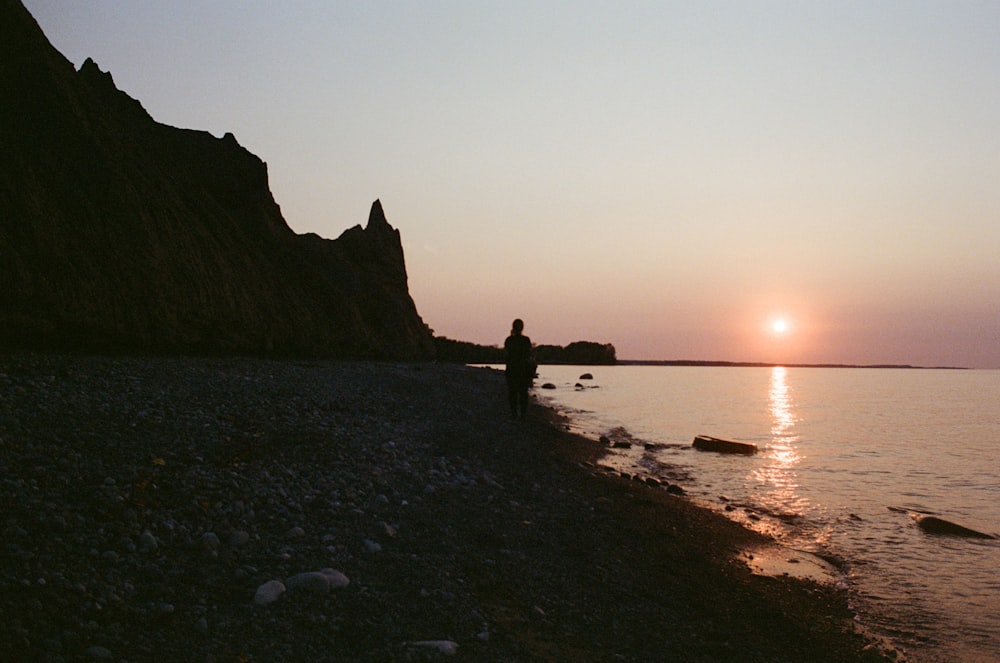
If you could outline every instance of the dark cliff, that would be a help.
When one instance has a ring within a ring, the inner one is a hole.
[[[219,140],[206,132],[180,129],[156,123],[139,103],[116,88],[111,76],[89,60],[78,70],[51,46],[32,17],[17,0],[0,1],[0,347],[92,351],[191,352],[417,359],[433,356],[433,339],[409,295],[400,234],[387,223],[380,202],[374,202],[366,228],[352,227],[334,241],[292,232],[269,191],[266,165],[228,134]]]

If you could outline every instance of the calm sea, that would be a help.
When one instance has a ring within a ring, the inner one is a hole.
[[[930,514],[1000,536],[1000,371],[816,368],[741,368],[624,366],[604,367],[541,366],[536,386],[549,382],[558,388],[534,392],[569,417],[578,431],[589,437],[633,438],[631,449],[616,451],[608,461],[613,467],[660,477],[682,485],[691,497],[776,537],[783,545],[845,561],[844,577],[862,626],[903,650],[910,661],[1000,661],[1000,540],[982,540],[932,535],[919,530],[910,514]],[[690,444],[697,433],[758,444],[760,451],[756,456],[733,456],[695,451]],[[578,379],[585,371],[593,374],[593,380]]]

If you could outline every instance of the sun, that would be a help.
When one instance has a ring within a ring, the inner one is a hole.
[[[778,334],[782,334],[786,333],[789,329],[788,322],[784,319],[777,319],[773,321],[771,326],[774,333]]]

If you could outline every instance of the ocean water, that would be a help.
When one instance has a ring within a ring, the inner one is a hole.
[[[691,498],[771,535],[786,546],[842,561],[840,581],[848,587],[860,626],[901,650],[909,661],[1000,661],[1000,541],[932,535],[916,527],[915,514],[931,514],[1000,537],[1000,371],[897,369],[681,367],[631,366],[595,367],[541,366],[536,386],[551,382],[557,389],[536,389],[534,394],[571,418],[574,428],[585,436],[632,440],[631,448],[614,451],[607,464],[622,470],[660,477],[683,486]],[[756,443],[760,450],[755,456],[735,456],[696,451],[690,443],[699,434]],[[593,380],[579,379],[588,371]]]

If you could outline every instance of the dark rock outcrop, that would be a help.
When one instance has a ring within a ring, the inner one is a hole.
[[[219,140],[206,132],[175,128],[155,122],[140,103],[117,89],[111,77],[89,59],[78,70],[52,47],[32,17],[18,0],[0,0],[0,231],[0,347],[92,351],[189,352],[418,359],[433,356],[433,341],[410,296],[399,233],[388,224],[379,201],[374,202],[366,228],[352,227],[334,241],[292,232],[269,191],[266,165],[228,134]]]

